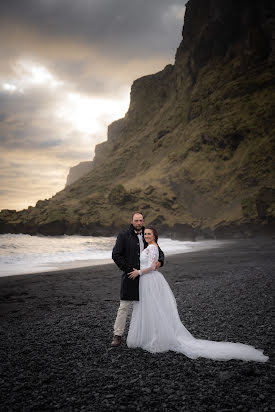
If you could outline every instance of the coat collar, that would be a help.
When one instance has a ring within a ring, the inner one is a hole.
[[[131,223],[129,229],[132,234],[136,235],[135,229],[133,225]],[[142,235],[144,238],[144,232],[145,228],[143,225],[142,230]]]

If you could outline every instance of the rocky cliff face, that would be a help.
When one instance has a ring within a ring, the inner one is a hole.
[[[92,170],[93,164],[93,162],[91,161],[84,161],[86,162],[81,162],[77,165],[73,167],[70,168],[68,176],[67,175],[66,187],[71,184],[75,182],[83,176]]]
[[[177,51],[174,65],[168,65],[161,72],[140,78],[132,84],[130,109],[124,118],[109,125],[107,141],[97,146],[91,171],[74,183],[48,200],[38,202],[36,207],[18,212],[3,210],[0,214],[2,231],[19,231],[29,233],[60,234],[64,233],[99,234],[113,233],[129,222],[129,216],[133,210],[142,210],[148,222],[154,223],[164,233],[190,239],[199,236],[214,237],[249,236],[256,233],[264,233],[274,230],[275,198],[273,157],[274,151],[274,5],[272,1],[247,1],[190,0],[187,4],[182,41]]]

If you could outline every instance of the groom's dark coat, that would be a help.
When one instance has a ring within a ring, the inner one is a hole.
[[[112,258],[118,267],[124,272],[122,275],[121,284],[120,299],[123,300],[135,300],[135,301],[139,300],[139,276],[132,280],[128,277],[128,273],[136,269],[140,269],[140,251],[139,240],[133,225],[131,224],[128,230],[122,231],[118,236],[112,254]],[[164,263],[164,255],[161,249],[159,247],[159,260],[161,263],[162,267]],[[144,239],[144,226],[142,229],[142,235],[145,249],[148,245]]]

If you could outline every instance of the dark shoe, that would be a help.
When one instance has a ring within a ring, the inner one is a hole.
[[[114,346],[118,346],[120,345],[122,340],[121,336],[117,335],[114,335],[111,345]]]

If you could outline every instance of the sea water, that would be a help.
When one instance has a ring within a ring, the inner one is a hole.
[[[101,237],[72,235],[54,236],[33,236],[25,234],[2,234],[0,237],[0,276],[5,276],[50,271],[60,269],[111,263],[112,249],[116,241],[116,237]],[[179,241],[166,238],[160,238],[158,243],[166,256],[173,254],[184,253],[221,246],[222,242],[213,240],[205,240],[193,242],[189,241]]]

